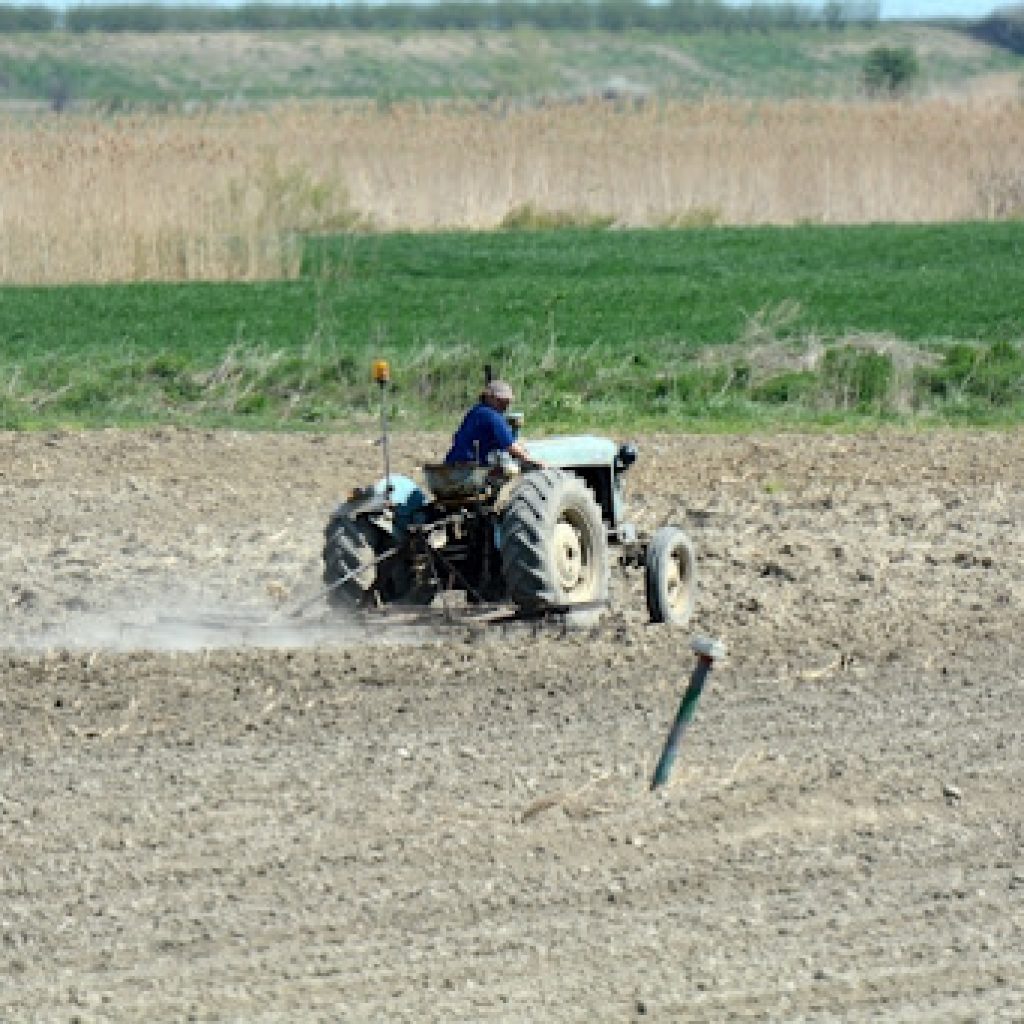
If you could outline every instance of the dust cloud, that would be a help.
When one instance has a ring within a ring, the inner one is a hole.
[[[127,652],[138,651],[177,652],[241,648],[280,649],[422,641],[430,635],[422,629],[402,624],[396,630],[357,614],[319,606],[307,609],[263,603],[202,600],[179,595],[170,601],[165,593],[157,599],[126,601],[101,611],[85,610],[71,612],[62,620],[41,623],[38,628],[10,638],[8,648],[32,653],[56,649]]]

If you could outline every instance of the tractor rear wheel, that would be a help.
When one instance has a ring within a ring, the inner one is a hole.
[[[364,604],[372,599],[378,576],[375,560],[378,555],[374,526],[339,514],[331,518],[325,530],[323,582],[328,586],[328,601],[332,606],[341,607]]]
[[[609,559],[606,532],[599,507],[591,490],[581,478],[571,473],[555,470],[538,470],[525,475],[511,497],[501,523],[500,554],[507,595],[513,603],[528,612],[608,601]]]
[[[647,549],[646,562],[646,597],[651,622],[685,626],[689,621],[694,607],[696,592],[696,564],[693,546],[684,532],[669,525],[656,530]]]
[[[437,590],[431,581],[419,579],[415,570],[409,562],[407,547],[395,544],[393,536],[373,523],[341,513],[333,515],[325,530],[323,582],[328,586],[328,602],[335,607],[346,607],[396,603],[429,605]]]

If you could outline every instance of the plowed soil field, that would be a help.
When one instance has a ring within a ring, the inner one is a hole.
[[[639,577],[616,583],[616,609],[587,631],[420,626],[384,630],[326,613],[316,598],[322,529],[333,503],[352,486],[380,476],[380,449],[357,437],[156,431],[0,435],[0,1020],[398,1021],[1024,1020],[1024,650],[1024,434],[959,432],[857,436],[643,437],[629,489],[641,528],[673,522],[689,531],[699,552],[700,606],[690,630],[647,625]],[[692,635],[719,637],[730,653],[714,670],[667,787],[651,794],[648,781],[693,664]],[[399,436],[393,465],[409,470],[443,450],[443,437]]]

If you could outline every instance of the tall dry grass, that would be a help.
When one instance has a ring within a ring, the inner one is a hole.
[[[588,218],[607,217],[622,225],[915,222],[1024,216],[1024,104],[1005,98],[874,103],[708,101],[620,105],[598,102],[522,109],[463,105],[287,105],[256,111],[89,119],[52,116],[0,124],[0,281],[12,283],[162,279],[249,279],[296,274],[300,235],[310,231],[494,228],[512,211],[526,208]]]

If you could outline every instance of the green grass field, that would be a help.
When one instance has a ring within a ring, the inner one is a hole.
[[[376,356],[391,359],[395,386],[388,399],[399,427],[447,425],[478,389],[485,362],[515,383],[533,429],[601,427],[685,429],[895,421],[1018,422],[1024,412],[1024,226],[1018,223],[902,227],[514,232],[475,234],[349,236],[309,240],[300,280],[255,284],[156,284],[0,289],[0,425],[11,427],[153,423],[228,424],[260,428],[343,427],[365,423],[378,407],[368,368]]]

